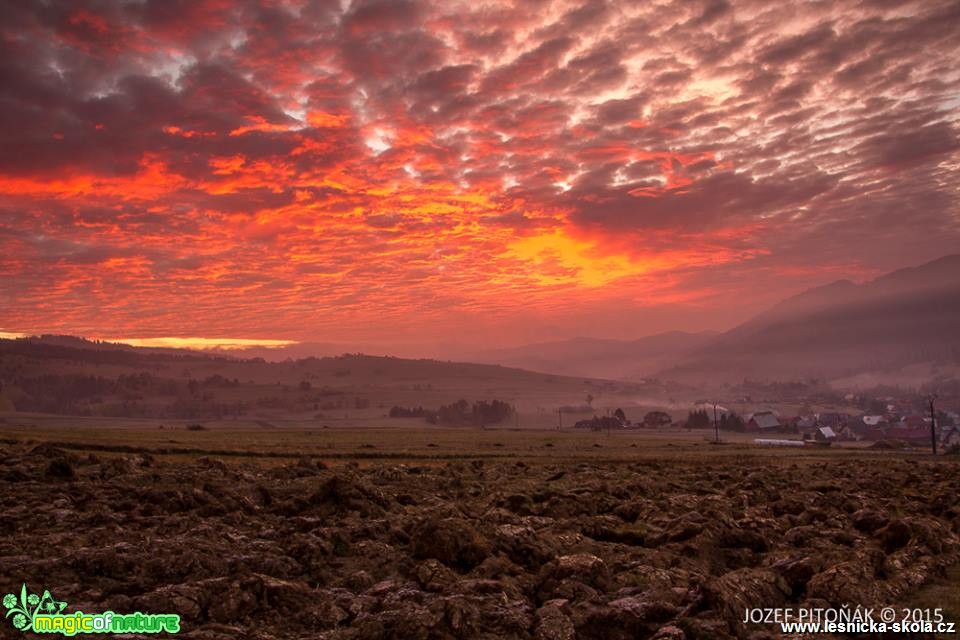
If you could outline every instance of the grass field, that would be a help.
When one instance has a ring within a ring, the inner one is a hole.
[[[289,420],[261,421],[230,420],[204,423],[203,430],[189,430],[185,423],[162,422],[155,420],[113,419],[17,414],[0,415],[0,439],[10,444],[51,442],[78,451],[148,452],[168,456],[213,455],[271,460],[307,457],[336,460],[500,458],[529,462],[586,459],[593,461],[626,461],[649,458],[682,460],[692,457],[761,457],[779,461],[808,461],[867,456],[879,459],[886,457],[925,456],[925,450],[892,452],[867,449],[865,443],[835,443],[829,447],[784,448],[756,446],[752,434],[722,433],[719,446],[712,430],[653,429],[600,432],[570,429],[492,428],[485,429],[432,427],[419,420],[381,420],[382,424],[324,426],[313,422]]]

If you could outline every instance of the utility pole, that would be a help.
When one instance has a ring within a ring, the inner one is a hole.
[[[934,402],[937,397],[938,396],[934,393],[928,397],[930,414],[931,416],[931,438],[932,452],[934,456],[937,455],[936,426],[936,416]]]
[[[717,409],[718,403],[714,401],[713,405],[714,415],[715,437],[715,442],[719,444],[719,425],[717,417]]]
[[[558,430],[562,430],[562,409],[558,409]]]

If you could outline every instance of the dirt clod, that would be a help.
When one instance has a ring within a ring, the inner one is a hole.
[[[22,583],[46,590],[84,611],[155,611],[181,614],[187,640],[234,638],[335,640],[493,638],[548,640],[644,638],[683,640],[767,637],[763,625],[742,625],[744,608],[882,606],[894,603],[960,560],[960,516],[954,498],[960,491],[960,476],[932,462],[835,459],[828,465],[773,465],[749,459],[634,463],[477,461],[434,465],[320,463],[313,458],[262,467],[239,460],[202,458],[186,461],[136,454],[91,456],[44,445],[0,450],[0,593],[16,593]]]

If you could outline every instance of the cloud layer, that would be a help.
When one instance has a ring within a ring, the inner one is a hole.
[[[861,277],[954,252],[959,245],[960,5],[953,1],[729,2],[406,1],[149,0],[28,3],[6,0],[0,4],[0,327],[12,331],[58,331],[98,336],[236,336],[295,340],[515,342],[580,334],[631,336],[669,328],[721,328],[803,288],[839,277]]]

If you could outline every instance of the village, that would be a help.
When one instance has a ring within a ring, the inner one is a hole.
[[[675,421],[667,411],[655,410],[645,413],[642,419],[635,421],[629,419],[623,409],[619,408],[607,415],[575,421],[574,428],[596,430],[683,429],[713,429],[717,432],[731,432],[754,435],[758,444],[785,444],[789,441],[828,444],[834,442],[873,442],[892,447],[931,447],[932,421],[930,411],[923,412],[918,397],[900,399],[890,396],[881,404],[874,400],[868,403],[870,411],[856,412],[833,411],[807,412],[791,415],[770,408],[757,410],[741,415],[720,402],[701,402],[694,405],[685,419]],[[960,413],[949,410],[935,410],[936,420],[934,431],[938,448],[943,452],[951,447],[960,448]],[[860,403],[857,396],[847,396],[846,400],[852,404]]]

